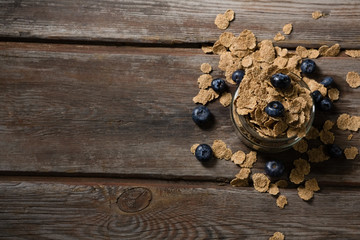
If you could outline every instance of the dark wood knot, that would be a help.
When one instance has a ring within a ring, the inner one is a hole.
[[[140,211],[146,208],[150,203],[152,199],[152,194],[150,190],[146,188],[140,187],[133,187],[135,188],[131,188],[125,189],[123,193],[119,196],[117,200],[117,204],[120,209],[125,212],[132,213]]]

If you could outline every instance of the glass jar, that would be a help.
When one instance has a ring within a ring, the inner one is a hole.
[[[240,115],[236,112],[235,100],[239,94],[239,89],[238,87],[232,99],[230,107],[230,113],[232,122],[236,130],[237,134],[245,145],[257,151],[272,153],[282,152],[291,148],[295,144],[301,140],[302,138],[296,135],[292,137],[266,137],[262,136],[254,129],[253,129],[244,116]],[[315,116],[315,107],[313,102],[310,112],[310,116],[309,120],[306,125],[305,130],[306,135],[311,127],[313,123]],[[298,78],[298,83],[303,87],[309,89],[307,85],[301,78],[294,74],[290,74],[294,77]]]

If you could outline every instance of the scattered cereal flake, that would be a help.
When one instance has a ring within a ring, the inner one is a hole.
[[[232,97],[231,93],[227,92],[225,93],[223,93],[220,98],[219,100],[221,104],[225,107],[228,107],[230,105],[232,98]]]
[[[287,55],[288,51],[288,49],[284,48],[283,49],[277,46],[274,47],[276,52],[278,56],[283,57],[285,57]]]
[[[209,74],[203,74],[197,79],[198,87],[201,89],[206,89],[211,86],[211,83],[213,79],[211,75]]]
[[[360,127],[360,116],[351,116],[348,114],[342,114],[338,117],[337,121],[337,125],[339,129],[344,130],[358,131],[358,130]]]
[[[246,187],[250,184],[248,184],[248,179],[243,179],[235,178],[231,180],[230,184],[235,187]]]
[[[324,56],[325,52],[329,49],[329,46],[325,45],[323,45],[318,49],[320,56]]]
[[[202,46],[201,48],[202,50],[205,54],[212,53],[213,53],[213,47],[211,46]]]
[[[225,46],[222,45],[219,40],[215,42],[212,48],[213,49],[213,53],[219,55],[225,52],[226,52],[226,50]]]
[[[265,174],[261,173],[256,173],[254,174],[253,174],[252,178],[254,185],[255,190],[259,191],[260,192],[265,192],[269,189],[270,181],[268,177]]]
[[[198,144],[193,144],[190,149],[191,153],[195,154],[195,152],[196,148],[200,145]]]
[[[241,179],[248,179],[249,176],[251,172],[251,169],[249,168],[241,168],[238,174],[235,175],[236,178]]]
[[[345,54],[351,57],[356,58],[360,57],[360,50],[345,50]]]
[[[278,66],[278,68],[282,69],[286,67],[288,60],[288,58],[282,57],[277,57],[274,61],[274,65]]]
[[[246,155],[243,151],[240,150],[236,152],[231,156],[231,162],[232,160],[235,164],[239,164],[239,165],[243,163],[245,161]]]
[[[294,160],[293,165],[294,163],[295,168],[299,171],[298,172],[303,174],[306,175],[310,173],[310,164],[305,160],[301,158]]]
[[[310,140],[315,139],[319,137],[319,132],[317,128],[316,130],[316,128],[312,126],[309,131],[305,137],[306,139]]]
[[[246,153],[245,161],[241,164],[240,165],[241,167],[252,168],[254,163],[257,161],[257,153],[258,152],[252,151],[247,154]]]
[[[314,192],[318,191],[320,190],[320,186],[319,188],[318,183],[316,179],[314,178],[310,179],[305,182],[305,188]]]
[[[289,23],[283,26],[283,33],[287,35],[289,35],[292,31],[293,27],[291,23]]]
[[[323,130],[331,130],[335,124],[334,122],[330,120],[326,120],[323,125]]]
[[[225,17],[228,21],[232,21],[234,19],[235,15],[234,11],[230,9],[226,10],[228,11],[225,11],[224,15]]]
[[[278,186],[274,184],[270,184],[270,186],[268,190],[269,194],[274,195],[280,194],[278,193],[280,192]]]
[[[340,91],[336,88],[332,88],[328,90],[328,97],[333,101],[335,101],[339,99],[339,97]]]
[[[288,186],[288,182],[287,181],[282,179],[283,180],[277,180],[279,181],[275,182],[275,186],[276,185],[280,188],[286,188]]]
[[[324,16],[322,12],[318,11],[316,11],[312,13],[312,18],[316,20],[317,19],[318,19],[323,16]]]
[[[353,134],[349,134],[347,138],[347,140],[351,140],[353,136]]]
[[[216,17],[214,22],[216,26],[220,29],[225,30],[229,25],[229,21],[224,14],[218,14]]]
[[[212,70],[212,68],[210,64],[208,63],[204,63],[202,64],[201,65],[200,70],[204,73],[210,73]]]
[[[297,190],[298,190],[298,194],[300,198],[306,201],[310,200],[313,196],[314,192],[304,187],[298,187]]]
[[[316,81],[312,79],[310,79],[306,77],[303,78],[305,82],[306,82],[308,86],[312,93],[313,92],[317,90],[319,90],[322,95],[322,96],[326,96],[327,94],[327,89],[324,85],[319,83]]]
[[[313,59],[314,59],[318,58],[320,54],[319,50],[315,49],[311,49],[307,50],[308,54],[308,58]]]
[[[321,130],[320,133],[320,140],[325,144],[333,144],[335,139],[335,135],[331,132],[327,130]]]
[[[360,77],[359,73],[355,72],[348,72],[346,77],[346,81],[349,85],[352,88],[356,88],[360,86]]]
[[[286,196],[282,195],[281,195],[277,198],[276,203],[278,207],[283,209],[288,202]]]
[[[351,160],[355,159],[358,154],[359,153],[358,148],[354,147],[347,147],[349,148],[345,148],[344,151],[344,152],[346,159]]]
[[[301,139],[300,141],[293,146],[294,150],[295,150],[301,153],[305,153],[308,149],[308,145],[306,140],[305,139]]]
[[[246,67],[250,67],[252,64],[253,63],[252,58],[250,55],[247,56],[242,59],[242,66],[248,68]]]
[[[272,237],[269,238],[269,240],[284,240],[285,238],[284,234],[280,232],[275,232]]]
[[[219,94],[215,92],[212,88],[208,88],[210,89],[200,89],[200,90],[197,96],[194,97],[193,100],[194,103],[200,103],[204,105],[209,102],[219,97]]]
[[[293,170],[292,168],[289,178],[289,180],[295,184],[299,184],[304,181],[304,174],[301,172],[302,171],[296,168],[294,168]]]
[[[308,50],[306,48],[302,46],[298,46],[296,49],[296,53],[302,58],[307,58],[308,56]]]
[[[231,149],[227,148],[225,143],[221,140],[214,140],[212,147],[211,147],[213,151],[215,157],[221,159],[230,160],[232,155],[232,153]]]
[[[285,36],[284,36],[279,32],[275,35],[274,40],[277,41],[281,41],[285,40]]]
[[[234,40],[235,37],[233,33],[229,32],[224,32],[220,35],[219,39],[220,43],[227,48],[229,48]]]
[[[329,159],[329,156],[325,155],[324,150],[322,144],[321,146],[317,148],[313,148],[307,151],[308,156],[309,158],[309,162],[311,162],[316,163],[325,161]]]
[[[334,44],[334,45],[330,47],[324,52],[323,56],[327,56],[331,57],[331,56],[333,57],[337,56],[340,52],[340,45],[338,44]]]

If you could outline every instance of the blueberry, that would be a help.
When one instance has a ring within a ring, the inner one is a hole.
[[[319,105],[321,110],[324,111],[328,111],[332,109],[333,105],[332,101],[329,98],[325,97],[327,98],[323,98],[320,103],[320,105]]]
[[[245,74],[246,73],[242,70],[235,70],[237,71],[233,72],[232,76],[232,80],[238,84],[240,84]]]
[[[320,103],[323,98],[323,97],[319,90],[317,90],[311,93],[311,94],[313,98],[315,104],[320,104]]]
[[[322,84],[326,87],[332,86],[330,85],[333,83],[334,79],[331,77],[326,77],[319,83]]]
[[[329,144],[327,145],[326,145],[325,149],[327,154],[331,157],[336,158],[341,157],[343,155],[343,151],[338,145],[334,144]]]
[[[290,86],[291,80],[289,76],[285,74],[279,73],[278,73],[271,76],[271,84],[276,88],[284,89]]]
[[[267,161],[265,165],[265,171],[268,176],[273,177],[278,177],[282,175],[284,171],[285,168],[282,162],[278,161]]]
[[[301,71],[305,74],[309,74],[314,72],[316,68],[316,65],[314,61],[309,59],[306,59],[302,61],[301,66]]]
[[[202,162],[206,162],[210,160],[212,158],[213,154],[213,152],[210,146],[206,144],[201,144],[196,148],[195,152],[195,156],[198,160]]]
[[[221,93],[225,91],[227,87],[227,86],[224,80],[219,78],[212,80],[211,86],[215,92]]]
[[[210,123],[212,118],[212,115],[209,109],[205,106],[201,106],[203,105],[195,107],[192,113],[192,118],[195,123],[200,126],[204,126]]]
[[[284,106],[280,103],[282,102],[276,101],[272,101],[265,107],[265,111],[269,116],[274,117],[278,117],[283,115],[284,113]]]

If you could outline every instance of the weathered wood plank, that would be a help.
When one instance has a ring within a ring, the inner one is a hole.
[[[345,48],[360,48],[359,40],[360,30],[360,6],[357,0],[347,0],[339,2],[327,0],[316,1],[306,0],[275,1],[269,0],[254,1],[248,0],[230,0],[222,1],[204,0],[200,1],[158,0],[151,1],[141,0],[134,1],[122,0],[99,1],[95,0],[64,0],[60,1],[54,0],[39,1],[35,0],[2,0],[0,4],[0,37],[23,38],[56,39],[142,43],[199,43],[214,42],[221,32],[213,23],[216,15],[232,8],[236,13],[236,19],[231,24],[229,30],[239,34],[244,29],[250,29],[261,39],[273,38],[275,34],[281,30],[283,25],[292,22],[294,26],[294,31],[287,40],[278,44],[285,46],[296,46],[300,44],[307,46],[316,46],[338,42]],[[316,10],[323,11],[327,17],[317,20],[311,19],[311,13]]]
[[[275,198],[266,193],[262,194],[250,188],[241,188],[223,187],[205,183],[144,182],[121,180],[83,180],[79,179],[44,182],[30,181],[14,181],[2,180],[0,184],[0,224],[1,238],[6,239],[120,239],[267,239],[276,231],[284,232],[286,239],[360,239],[360,209],[360,192],[356,189],[325,188],[315,195],[314,199],[307,203],[299,198],[295,189],[284,189],[281,193],[287,196],[289,203],[282,211],[275,205]]]
[[[191,112],[194,106],[191,98],[198,93],[196,80],[200,73],[199,67],[202,62],[209,62],[212,66],[217,67],[218,56],[201,54],[200,50],[186,49],[111,47],[43,44],[26,44],[0,43],[0,172],[92,174],[107,174],[119,176],[195,179],[208,179],[231,178],[238,172],[238,168],[230,162],[218,160],[207,166],[201,165],[188,150],[193,143],[206,143],[211,144],[214,139],[223,139],[233,151],[242,150],[249,151],[240,141],[235,133],[229,117],[229,109],[222,106],[217,101],[208,105],[216,119],[214,127],[208,130],[201,130],[191,121]],[[341,92],[341,100],[337,102],[335,111],[328,114],[319,113],[318,119],[335,119],[341,113],[345,112],[355,115],[360,115],[359,108],[360,101],[358,89],[351,89],[345,81],[346,72],[360,69],[360,61],[346,57],[337,58],[322,58],[315,60],[323,73],[334,77]],[[357,160],[332,160],[316,166],[314,173],[322,183],[360,185],[360,164]],[[298,155],[288,152],[278,155],[260,154],[255,171],[262,171],[265,160],[276,158],[282,159],[289,163],[289,170],[292,162]],[[343,147],[351,145],[359,146],[360,136],[356,133],[351,141],[344,140],[350,132],[336,130],[336,142]],[[221,72],[215,69],[213,76],[221,76]]]

